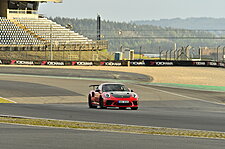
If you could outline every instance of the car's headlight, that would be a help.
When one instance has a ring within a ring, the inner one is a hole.
[[[106,93],[108,94],[105,94],[106,99],[107,98],[110,98],[110,94]]]
[[[134,94],[133,92],[132,97],[137,98],[138,98],[138,96],[135,92]]]

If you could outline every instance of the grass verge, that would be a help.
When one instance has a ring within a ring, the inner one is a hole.
[[[168,87],[176,87],[181,88],[192,89],[196,89],[204,91],[214,91],[225,92],[225,86],[216,86],[200,85],[185,84],[169,83],[145,83],[143,84],[152,85],[156,85]]]
[[[41,119],[23,118],[15,117],[1,116],[0,119],[0,123],[19,124],[37,126],[64,128],[76,129],[101,131],[112,132],[128,133],[143,134],[155,135],[176,136],[190,137],[203,138],[224,139],[225,139],[225,132],[204,131],[198,130],[188,130],[184,129],[168,128],[156,127],[138,126],[130,125],[110,124],[99,123],[87,122],[67,121],[61,120],[55,120]]]

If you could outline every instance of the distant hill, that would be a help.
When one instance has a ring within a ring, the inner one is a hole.
[[[199,29],[208,30],[225,30],[225,18],[189,18],[185,19],[175,18],[174,19],[170,19],[152,20],[134,21],[131,23],[135,23],[139,25],[151,25],[165,27],[169,27],[181,29],[188,29],[201,30]]]

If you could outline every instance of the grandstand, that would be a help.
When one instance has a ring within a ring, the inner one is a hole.
[[[69,29],[54,22],[38,14],[38,10],[40,3],[48,2],[52,2],[59,3],[63,0],[1,0],[0,5],[0,51],[5,53],[0,56],[0,58],[9,58],[7,57],[1,57],[4,55],[11,55],[6,51],[13,53],[17,53],[14,51],[41,51],[45,53],[53,50],[55,54],[54,59],[58,60],[63,58],[57,52],[65,54],[66,53],[77,53],[76,51],[83,52],[83,56],[86,51],[93,51],[90,53],[94,53],[93,50],[98,52],[104,49],[108,49],[108,42],[100,40],[94,41],[84,36],[74,32]],[[66,60],[70,59],[74,60],[79,56],[73,56],[69,54],[70,56],[63,59]],[[43,56],[36,55],[35,58],[40,57],[41,60]],[[19,55],[18,54],[18,58],[23,59],[23,56]],[[46,57],[43,59],[49,59],[50,57]],[[29,59],[32,59],[32,53]],[[93,55],[89,60],[93,59]],[[16,56],[17,54],[13,55]],[[76,52],[70,52],[74,51]]]

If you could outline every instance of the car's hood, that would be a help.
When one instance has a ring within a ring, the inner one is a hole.
[[[110,95],[116,98],[129,98],[134,94],[131,92],[109,92]]]

